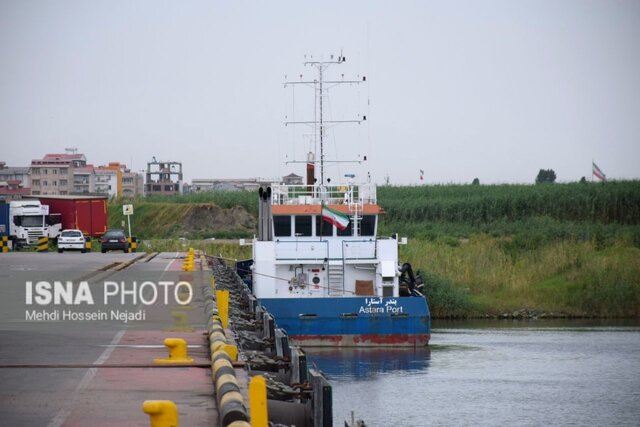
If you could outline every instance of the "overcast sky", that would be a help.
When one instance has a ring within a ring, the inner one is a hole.
[[[356,173],[382,184],[387,174],[392,184],[416,184],[423,169],[426,183],[471,182],[475,176],[483,183],[532,183],[539,169],[553,168],[561,182],[591,177],[592,158],[611,179],[640,178],[640,1],[593,0],[417,1],[261,1],[50,1],[0,0],[0,159],[12,166],[27,166],[32,159],[73,146],[95,165],[119,160],[141,171],[152,158],[182,161],[186,179],[268,177],[304,172],[302,164],[285,164],[286,160],[301,159],[308,148],[308,129],[284,127],[285,117],[305,120],[313,102],[313,90],[284,88],[285,74],[289,79],[314,78],[313,70],[303,65],[304,55],[327,58],[342,51],[348,62],[328,70],[334,78],[367,76],[367,84],[330,90],[327,106],[331,119],[346,120],[366,114],[366,123],[328,129],[327,158],[368,159],[363,165],[344,163],[328,168],[328,177]]]

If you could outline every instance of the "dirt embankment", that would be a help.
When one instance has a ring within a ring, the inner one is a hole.
[[[256,219],[243,208],[238,206],[228,209],[224,209],[212,204],[204,204],[200,205],[190,205],[182,220],[182,227],[184,232],[191,235],[218,235],[233,231],[241,232],[242,231],[252,232],[256,227]]]
[[[257,218],[240,206],[229,208],[222,208],[212,203],[174,203],[138,202],[134,208],[134,214],[131,219],[133,234],[142,239],[163,239],[182,238],[193,239],[250,237],[256,233],[257,223]],[[120,205],[109,205],[109,228],[123,228],[126,224]]]

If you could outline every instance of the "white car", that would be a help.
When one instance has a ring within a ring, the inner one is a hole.
[[[86,251],[86,243],[85,238],[83,234],[80,230],[74,229],[66,229],[68,230],[63,230],[58,238],[57,245],[59,253],[62,253],[65,249],[70,250],[79,250],[83,253],[87,252]]]

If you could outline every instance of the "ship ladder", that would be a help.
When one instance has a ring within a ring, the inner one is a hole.
[[[328,267],[329,285],[329,295],[338,296],[344,295],[344,268],[342,263],[338,264],[332,264],[330,263]]]

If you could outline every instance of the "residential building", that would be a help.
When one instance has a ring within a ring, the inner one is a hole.
[[[86,156],[74,152],[63,154],[47,154],[41,159],[36,159],[32,160],[29,171],[31,187],[31,193],[34,195],[68,195],[75,192],[74,173],[76,169],[86,167]]]
[[[27,196],[31,194],[31,189],[28,187],[23,187],[21,181],[16,179],[11,179],[7,180],[0,180],[0,199],[9,200],[16,200],[20,199],[24,196]]]
[[[117,162],[110,162],[106,165],[96,167],[96,192],[112,196],[123,197],[135,197],[143,195],[144,188],[143,175],[139,173],[133,172],[124,164]],[[111,188],[107,191],[107,179]],[[102,181],[98,186],[98,180]],[[99,179],[98,175],[103,175]]]
[[[116,171],[106,168],[102,166],[97,166],[99,167],[94,168],[95,178],[95,193],[108,195],[110,198],[117,196],[118,184],[118,175]]]
[[[133,172],[126,168],[122,174],[122,196],[127,197],[135,197],[144,195],[144,184],[143,175],[139,173]]]
[[[95,174],[93,165],[85,165],[87,166],[77,167],[73,169],[73,194],[91,194],[95,192]]]
[[[8,167],[5,162],[0,162],[0,198],[6,200],[12,200],[19,199],[23,196],[31,194],[31,189],[29,186],[29,167]]]
[[[9,181],[18,181],[20,186],[24,188],[30,188],[29,171],[29,167],[12,167],[6,166],[6,162],[0,161],[0,181],[6,182]]]
[[[96,170],[107,171],[111,171],[112,174],[115,175],[115,186],[113,186],[113,190],[115,195],[119,197],[122,195],[122,176],[123,172],[126,168],[126,165],[122,164],[118,162],[110,162],[106,165],[98,166]]]

